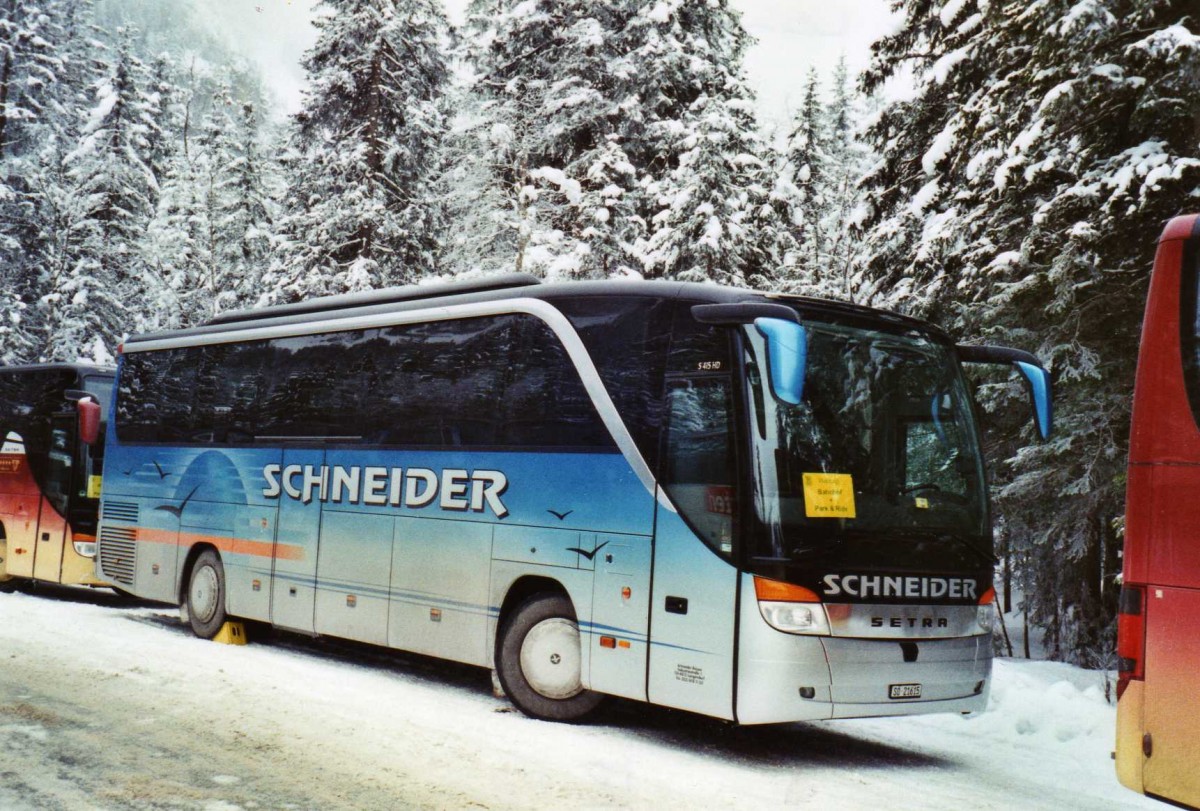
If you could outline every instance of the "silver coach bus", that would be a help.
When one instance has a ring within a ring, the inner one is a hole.
[[[493,668],[515,706],[535,717],[574,721],[610,694],[745,723],[981,710],[986,703],[992,656],[992,532],[977,428],[962,363],[1013,364],[1029,383],[1043,436],[1050,422],[1048,377],[1034,357],[1010,349],[958,346],[928,323],[852,305],[717,287],[664,282],[540,284],[530,276],[508,276],[467,285],[401,288],[230,314],[199,328],[134,337],[124,344],[108,436],[98,557],[99,576],[141,597],[184,604],[196,634],[211,638],[229,617],[256,620],[304,633],[344,637]]]

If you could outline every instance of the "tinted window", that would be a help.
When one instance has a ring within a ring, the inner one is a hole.
[[[118,386],[117,419],[120,438],[124,441],[182,441],[191,424],[192,393],[194,389],[195,369],[188,361],[188,350],[180,349],[126,355],[122,358]]]
[[[377,380],[367,371],[379,361],[373,354],[379,343],[379,330],[308,335],[277,339],[269,342],[267,349],[269,371],[259,394],[261,406],[257,433],[262,440],[317,438],[360,442],[367,434],[361,418],[373,416],[365,401],[377,385]]]
[[[663,415],[663,376],[670,336],[670,305],[662,299],[624,296],[591,296],[554,301],[555,306],[567,315],[586,346],[608,392],[651,470],[657,469],[659,436]]]
[[[612,448],[613,444],[558,337],[537,318],[512,315],[293,337],[240,344],[219,345],[127,355],[123,365],[117,430],[122,441],[238,444],[313,440],[393,446]]]
[[[665,490],[698,536],[724,556],[732,555],[737,516],[738,493],[736,471],[733,395],[730,354],[730,330],[698,324],[691,316],[689,303],[678,308],[666,374],[668,418],[661,478]]]
[[[667,493],[698,534],[711,546],[726,555],[731,555],[735,514],[735,475],[733,467],[730,380],[727,375],[687,380],[673,379],[668,393],[669,419],[662,482]]]
[[[566,351],[552,330],[537,318],[521,318],[517,350],[512,360],[512,372],[505,399],[504,424],[501,444],[517,446],[539,445],[543,446],[616,449],[611,437],[602,422]]]
[[[73,406],[63,395],[64,389],[77,387],[77,375],[69,370],[44,369],[18,372],[0,372],[0,445],[11,431],[22,438],[30,470],[41,488],[45,488],[47,464],[52,445],[51,418],[54,413],[70,412]]]
[[[66,409],[69,405],[62,394],[66,389],[76,387],[76,374],[68,370],[37,370],[18,372],[0,372],[0,423],[7,424],[10,430],[19,430],[16,425],[37,423],[43,432],[48,432],[48,425],[45,421],[51,413]]]
[[[83,389],[94,396],[101,407],[101,412],[105,419],[108,415],[108,410],[111,400],[113,381],[112,376],[89,376],[84,378]]]
[[[1180,337],[1184,382],[1195,421],[1200,426],[1200,253],[1195,238],[1185,241],[1182,263]]]
[[[376,445],[489,446],[497,444],[499,408],[503,394],[503,382],[512,347],[513,317],[440,322],[384,328],[368,341],[353,356],[356,365],[350,378],[360,381],[367,406],[361,418],[368,440]]]

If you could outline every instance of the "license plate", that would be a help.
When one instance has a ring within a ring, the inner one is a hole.
[[[922,684],[894,684],[889,686],[889,699],[903,699],[920,698],[922,693]]]

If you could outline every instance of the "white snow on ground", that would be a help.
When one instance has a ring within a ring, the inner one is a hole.
[[[97,592],[42,588],[35,594],[0,594],[0,808],[493,808],[565,808],[1060,809],[1155,808],[1160,806],[1118,786],[1110,759],[1115,711],[1104,702],[1101,675],[1054,663],[997,661],[990,711],[975,718],[933,716],[736,728],[697,716],[615,701],[590,725],[572,726],[533,721],[491,696],[487,672],[359,645],[314,641],[287,634],[248,647],[228,647],[196,639],[179,624],[174,609],[125,605]]]

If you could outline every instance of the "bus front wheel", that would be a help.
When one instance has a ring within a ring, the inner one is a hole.
[[[208,549],[200,554],[193,565],[186,594],[186,601],[191,628],[198,637],[209,639],[215,637],[226,620],[225,601],[225,583],[223,566],[219,557],[215,551]]]
[[[538,719],[571,722],[582,719],[602,701],[602,695],[584,689],[581,683],[581,652],[579,632],[570,600],[565,595],[541,594],[531,597],[521,604],[503,624],[497,649],[497,673],[505,692],[517,708],[527,715]]]

